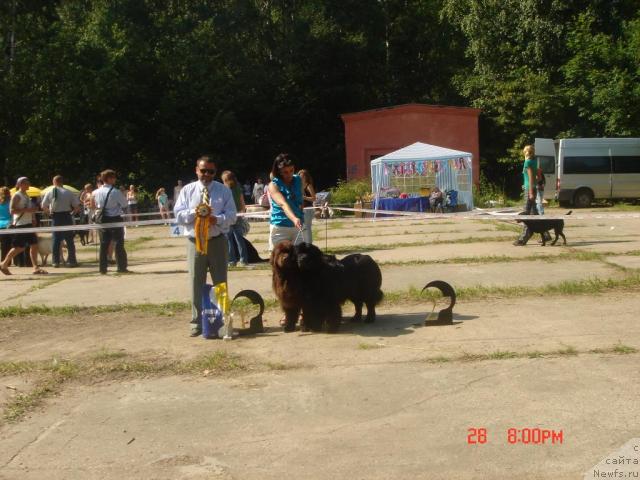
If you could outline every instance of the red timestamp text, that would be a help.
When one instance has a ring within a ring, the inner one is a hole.
[[[535,427],[535,428],[523,427],[525,428],[508,428],[506,431],[506,440],[508,444],[513,445],[519,444],[526,445],[559,445],[564,443],[564,434],[563,430],[548,429]],[[467,444],[471,445],[486,444],[490,438],[487,429],[483,427],[473,427],[467,429]]]

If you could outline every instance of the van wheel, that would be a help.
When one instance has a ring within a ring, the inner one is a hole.
[[[593,200],[593,194],[590,190],[586,189],[580,189],[575,193],[574,198],[574,205],[578,208],[588,208],[591,204]]]

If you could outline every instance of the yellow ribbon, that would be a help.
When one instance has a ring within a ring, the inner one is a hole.
[[[195,233],[195,246],[197,252],[203,255],[207,255],[208,243],[208,236],[210,221],[211,208],[208,204],[202,203],[196,208]]]
[[[222,282],[215,285],[214,288],[214,292],[216,299],[218,305],[224,316],[228,315],[229,308],[228,295],[228,291],[227,282]]]

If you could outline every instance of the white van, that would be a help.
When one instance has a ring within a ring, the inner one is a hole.
[[[640,198],[640,138],[580,138],[556,140],[554,144],[557,149],[557,197],[561,206],[573,205],[577,207],[588,207],[594,199],[633,199]]]
[[[534,146],[538,167],[542,169],[542,172],[545,176],[545,182],[544,199],[550,200],[556,198],[557,170],[557,166],[556,153],[553,139],[535,138]]]

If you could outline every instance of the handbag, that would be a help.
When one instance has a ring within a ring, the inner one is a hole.
[[[92,218],[92,222],[96,224],[102,224],[104,220],[104,211],[106,207],[108,200],[110,194],[114,188],[113,186],[108,192],[103,206],[99,208],[96,208]]]

